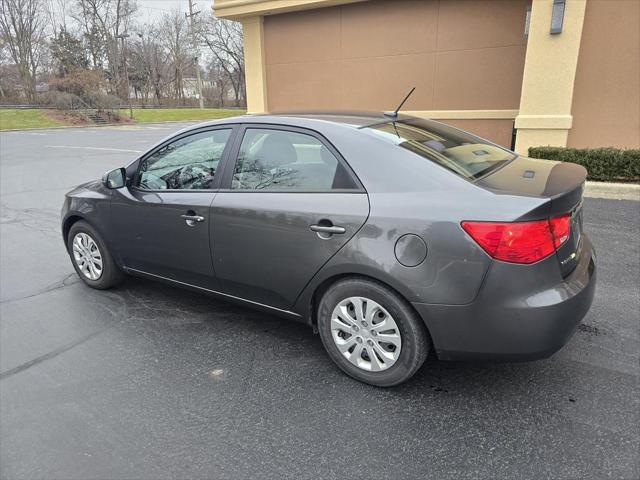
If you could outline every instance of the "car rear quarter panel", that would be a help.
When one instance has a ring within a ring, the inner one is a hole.
[[[333,276],[348,274],[359,274],[374,278],[389,285],[411,302],[446,304],[466,304],[474,300],[491,259],[466,235],[459,225],[459,214],[451,211],[444,198],[434,194],[413,192],[409,193],[370,194],[371,213],[368,220],[358,232],[324,267],[314,280],[315,286]],[[419,235],[427,245],[427,255],[423,262],[413,267],[404,266],[397,259],[395,253],[396,241],[406,234]]]
[[[580,261],[574,271],[567,278],[562,277],[558,263],[552,255],[532,265],[517,265],[493,261],[477,299],[471,305],[449,306],[415,303],[414,307],[427,322],[430,334],[440,359],[455,360],[483,359],[517,361],[546,358],[567,342],[590,307],[594,297],[596,285],[595,253],[588,237],[583,235],[578,254]]]

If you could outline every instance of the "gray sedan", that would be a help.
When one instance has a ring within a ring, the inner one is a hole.
[[[62,237],[78,275],[90,287],[104,289],[120,283],[127,274],[151,278],[228,299],[307,323],[319,333],[329,356],[346,374],[369,384],[392,387],[412,377],[430,354],[442,360],[473,359],[529,360],[549,356],[566,343],[592,303],[595,289],[595,251],[583,231],[581,207],[586,171],[578,165],[525,158],[485,140],[443,124],[413,117],[358,113],[305,113],[238,117],[196,125],[162,141],[127,166],[107,173],[102,179],[81,185],[66,195],[62,211]]]

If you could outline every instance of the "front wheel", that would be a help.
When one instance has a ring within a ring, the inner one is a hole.
[[[80,278],[90,287],[98,289],[108,289],[122,282],[124,275],[114,261],[104,242],[96,230],[85,221],[77,221],[70,229],[67,242],[68,251],[75,269]]]
[[[411,378],[424,362],[429,352],[429,338],[423,323],[406,301],[393,291],[385,286],[376,282],[357,278],[340,281],[331,286],[322,297],[318,309],[318,328],[323,343],[330,357],[345,373],[358,380],[372,385],[386,387],[397,385]]]

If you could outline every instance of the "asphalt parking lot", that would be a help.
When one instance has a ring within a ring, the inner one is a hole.
[[[476,364],[429,361],[411,382],[392,389],[377,389],[356,382],[341,374],[324,353],[319,338],[304,326],[187,291],[133,278],[117,289],[105,292],[90,290],[79,281],[66,254],[59,231],[59,213],[64,193],[75,185],[129,162],[138,153],[185,124],[65,129],[0,133],[0,301],[0,478],[152,479],[175,478],[511,478],[638,478],[640,474],[640,202],[593,199],[585,200],[585,228],[598,250],[599,274],[595,303],[569,345],[548,360],[516,364]]]

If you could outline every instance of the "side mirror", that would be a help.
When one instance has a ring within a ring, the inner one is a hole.
[[[126,184],[126,170],[123,168],[119,168],[108,172],[104,174],[102,178],[102,182],[105,187],[109,189],[118,189],[124,187]]]

